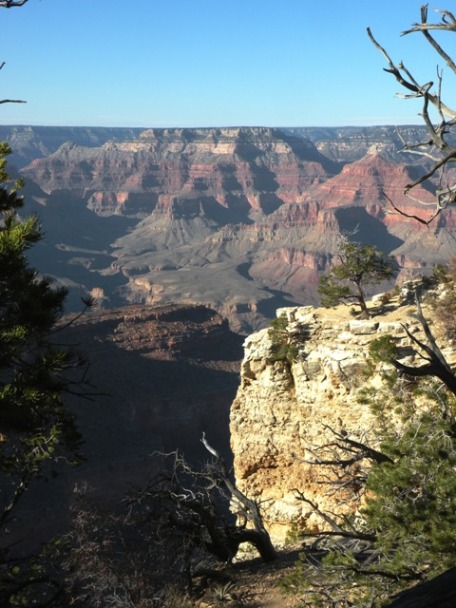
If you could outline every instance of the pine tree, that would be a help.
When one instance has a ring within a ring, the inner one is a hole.
[[[41,276],[30,266],[27,256],[28,250],[42,238],[39,220],[33,216],[22,219],[18,213],[24,202],[19,193],[21,182],[10,180],[6,170],[7,158],[12,150],[4,142],[0,146],[0,544],[0,604],[7,606],[19,601],[28,601],[27,592],[34,587],[34,580],[40,570],[36,563],[32,566],[24,561],[16,565],[8,548],[8,528],[15,515],[20,500],[34,479],[52,473],[59,457],[75,462],[79,459],[78,450],[81,440],[73,415],[67,412],[61,394],[73,384],[66,375],[67,370],[82,365],[83,359],[74,352],[56,346],[51,342],[56,325],[62,314],[66,291],[63,287],[52,287],[50,279]]]
[[[334,306],[344,301],[351,302],[359,306],[363,316],[369,316],[365,298],[364,290],[367,285],[374,285],[386,280],[391,279],[395,272],[393,259],[378,251],[372,245],[363,245],[343,239],[340,245],[337,255],[337,264],[322,276],[318,290],[321,297],[322,306],[329,307]]]
[[[301,492],[299,498],[311,506],[326,524],[327,529],[303,534],[313,541],[302,554],[296,571],[289,582],[302,590],[303,598],[314,606],[377,608],[388,606],[393,595],[412,584],[427,580],[453,567],[456,559],[456,396],[431,375],[417,378],[398,374],[393,363],[397,355],[393,337],[385,336],[369,344],[370,361],[366,372],[383,376],[383,384],[364,389],[359,394],[360,402],[371,408],[377,419],[370,440],[334,430],[334,446],[329,463],[332,470],[328,475],[329,488],[340,487],[340,501],[353,501],[354,513],[352,517],[319,511]],[[325,446],[321,447],[315,466],[329,465]]]

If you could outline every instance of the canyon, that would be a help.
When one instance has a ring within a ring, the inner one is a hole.
[[[40,216],[47,236],[33,251],[31,261],[43,272],[70,289],[69,310],[78,310],[81,296],[93,295],[101,308],[143,303],[153,305],[174,302],[208,305],[230,321],[232,329],[245,334],[265,326],[277,308],[318,303],[317,288],[319,276],[332,263],[341,234],[352,234],[355,240],[372,244],[396,258],[399,268],[399,282],[428,271],[436,264],[455,255],[454,211],[450,208],[428,227],[395,212],[385,195],[408,214],[429,217],[432,211],[433,186],[415,188],[414,201],[403,194],[404,188],[417,176],[417,157],[400,153],[401,139],[394,127],[279,129],[257,127],[190,129],[101,129],[89,128],[3,127],[1,134],[19,151],[12,159],[25,179],[27,208]],[[423,127],[401,127],[402,136],[413,143],[426,137]]]
[[[15,127],[0,132],[15,148],[13,173],[25,177],[26,210],[40,215],[46,237],[30,253],[31,264],[69,290],[69,312],[81,309],[80,297],[94,297],[95,307],[57,333],[58,344],[80,345],[89,360],[94,393],[91,401],[68,398],[83,433],[85,463],[76,470],[63,472],[53,484],[36,483],[26,498],[16,521],[21,536],[37,542],[68,527],[73,488],[88,483],[106,504],[115,504],[131,485],[143,483],[155,466],[154,455],[179,449],[197,467],[208,457],[200,442],[203,431],[231,465],[240,489],[263,506],[265,521],[275,543],[283,544],[292,530],[319,530],[322,523],[308,504],[298,500],[296,490],[302,490],[322,510],[338,511],[340,503],[321,489],[324,479],[308,461],[317,446],[330,440],[332,429],[368,440],[375,421],[371,411],[359,397],[364,387],[381,388],[381,377],[363,378],[370,341],[391,334],[410,364],[417,361],[405,329],[416,335],[420,330],[409,302],[386,306],[376,299],[372,319],[358,320],[344,306],[330,311],[316,308],[318,277],[333,263],[341,235],[375,246],[396,258],[399,284],[431,271],[436,263],[449,261],[455,254],[455,212],[450,208],[427,227],[394,211],[387,197],[410,216],[431,217],[435,185],[416,187],[413,201],[403,193],[422,166],[400,152],[400,139],[393,128],[297,129],[243,128],[209,129],[56,129]],[[290,363],[273,359],[269,319],[285,314],[288,332],[298,344],[298,356]],[[409,140],[420,141],[424,134],[417,126],[403,129]],[[52,524],[37,531],[33,524],[37,517]],[[455,363],[454,348],[443,349],[451,364]]]

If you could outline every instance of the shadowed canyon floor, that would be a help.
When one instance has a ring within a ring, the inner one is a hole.
[[[40,482],[29,492],[16,523],[20,530],[20,540],[37,543],[50,533],[64,529],[68,520],[68,509],[75,484],[88,483],[107,504],[118,501],[134,484],[142,484],[155,468],[154,452],[168,452],[178,449],[193,463],[207,461],[207,453],[200,441],[203,431],[224,455],[228,462],[232,461],[228,434],[230,406],[239,383],[239,363],[242,356],[242,338],[229,330],[228,323],[213,311],[201,306],[171,305],[162,307],[134,306],[106,311],[90,311],[70,327],[56,334],[56,341],[78,347],[86,354],[90,363],[89,376],[95,393],[92,400],[69,398],[69,404],[77,416],[84,442],[81,452],[87,461],[76,469],[62,466],[57,478],[50,483]],[[38,519],[42,526],[35,526]]]

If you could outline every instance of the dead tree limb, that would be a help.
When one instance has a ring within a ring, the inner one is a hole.
[[[423,104],[421,115],[428,132],[429,138],[421,143],[409,145],[404,142],[403,152],[417,154],[431,159],[433,163],[431,168],[405,187],[404,194],[408,196],[411,190],[415,187],[439,176],[441,186],[437,190],[435,197],[435,212],[428,219],[404,212],[385,195],[394,210],[404,216],[418,221],[423,224],[428,225],[445,209],[450,205],[456,204],[456,185],[451,182],[443,183],[443,172],[445,168],[456,161],[456,148],[449,141],[448,137],[456,123],[456,109],[446,104],[442,98],[442,71],[437,68],[437,82],[435,90],[433,80],[421,84],[403,62],[394,63],[387,51],[374,37],[370,28],[366,28],[369,39],[386,60],[388,67],[384,68],[387,73],[391,74],[407,93],[399,95],[407,99],[421,99]],[[435,11],[441,15],[441,21],[437,23],[428,23],[428,8],[425,4],[421,9],[421,23],[414,23],[412,27],[401,34],[406,35],[417,32],[422,34],[426,41],[456,76],[456,63],[437,40],[432,36],[431,31],[439,31],[456,32],[456,21],[454,15],[449,11]],[[436,122],[431,119],[430,108],[434,109],[439,118]],[[425,203],[415,198],[416,202]]]
[[[381,452],[364,443],[355,440],[343,433],[341,433],[332,428],[327,425],[322,425],[329,430],[341,441],[345,444],[344,448],[347,449],[347,447],[354,447],[359,451],[360,455],[359,459],[363,458],[367,458],[373,461],[378,463],[393,462],[390,458]]]
[[[0,8],[5,8],[7,9],[16,7],[20,7],[26,4],[29,0],[0,0]],[[0,104],[13,103],[27,103],[23,100],[9,99],[0,99]],[[0,70],[5,66],[5,62],[0,63]]]
[[[171,544],[178,542],[188,548],[187,564],[191,564],[193,551],[199,550],[211,555],[224,562],[229,562],[234,558],[242,543],[249,542],[257,549],[264,562],[274,561],[278,557],[263,523],[259,505],[245,496],[237,487],[232,479],[224,461],[218,451],[209,444],[203,434],[203,443],[215,459],[199,469],[192,467],[177,450],[168,454],[156,454],[163,459],[164,470],[149,481],[145,487],[134,493],[129,500],[132,512],[143,509],[148,517],[153,513],[159,514],[161,534]],[[234,515],[234,506],[237,511]]]
[[[1,101],[0,99],[0,104],[13,103],[26,103],[26,101],[22,100],[6,99],[2,99]]]
[[[386,194],[384,190],[382,190],[382,194],[390,204],[396,212],[403,216],[408,218],[413,219],[425,225],[429,225],[441,212],[443,210],[438,205],[434,212],[429,219],[425,220],[425,219],[414,214],[409,214],[397,207],[390,197]]]
[[[407,327],[403,325],[407,335],[414,345],[418,347],[418,352],[420,357],[428,363],[424,365],[416,367],[404,364],[397,360],[393,360],[392,363],[398,371],[412,377],[420,377],[433,376],[440,379],[445,385],[449,391],[456,395],[456,377],[438,345],[434,336],[423,314],[418,296],[415,293],[415,299],[417,310],[416,316],[421,325],[427,340],[427,343],[420,340],[409,331]]]
[[[358,531],[352,526],[350,524],[350,529],[345,529],[341,527],[335,518],[329,512],[323,511],[319,508],[317,504],[305,496],[303,492],[295,488],[293,491],[295,492],[298,499],[311,507],[313,511],[323,519],[331,528],[331,530],[314,532],[306,532],[302,535],[306,537],[333,536],[342,538],[372,542],[376,541],[376,536],[374,535]]]
[[[6,99],[2,99],[4,100],[0,100],[0,104],[9,103],[26,103],[26,102],[22,100]],[[6,64],[6,62],[2,61],[4,62],[0,63],[0,70],[3,69]]]
[[[20,7],[24,5],[29,1],[27,0],[1,0],[0,3],[0,8],[5,8],[7,9],[16,7]]]
[[[2,99],[4,100],[0,100],[0,104],[11,103],[26,103],[26,101],[22,100],[6,99]],[[2,62],[1,64],[0,62],[0,71],[5,66],[6,62]]]
[[[264,561],[270,561],[275,560],[278,556],[272,544],[269,534],[265,528],[260,508],[257,502],[250,499],[240,491],[230,477],[229,472],[224,461],[219,452],[208,443],[204,431],[201,440],[207,450],[217,459],[217,463],[220,469],[221,479],[223,483],[240,509],[240,513],[253,527],[252,529],[244,528],[236,533],[241,542],[249,541],[256,547],[261,556]]]

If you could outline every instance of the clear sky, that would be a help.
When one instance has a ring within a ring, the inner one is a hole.
[[[229,126],[330,126],[419,123],[420,106],[414,101],[405,101],[394,97],[400,87],[383,69],[385,60],[368,39],[365,27],[370,26],[379,42],[389,51],[395,61],[403,60],[410,69],[427,80],[435,78],[437,63],[442,64],[421,35],[400,36],[401,31],[420,19],[420,0],[30,0],[23,8],[1,9],[0,60],[7,62],[0,74],[0,98],[18,98],[27,100],[27,104],[0,106],[0,124],[166,127]],[[450,0],[435,4],[430,0],[430,8],[453,8]],[[444,91],[454,91],[449,70]],[[449,48],[454,48],[455,40],[445,33]]]

